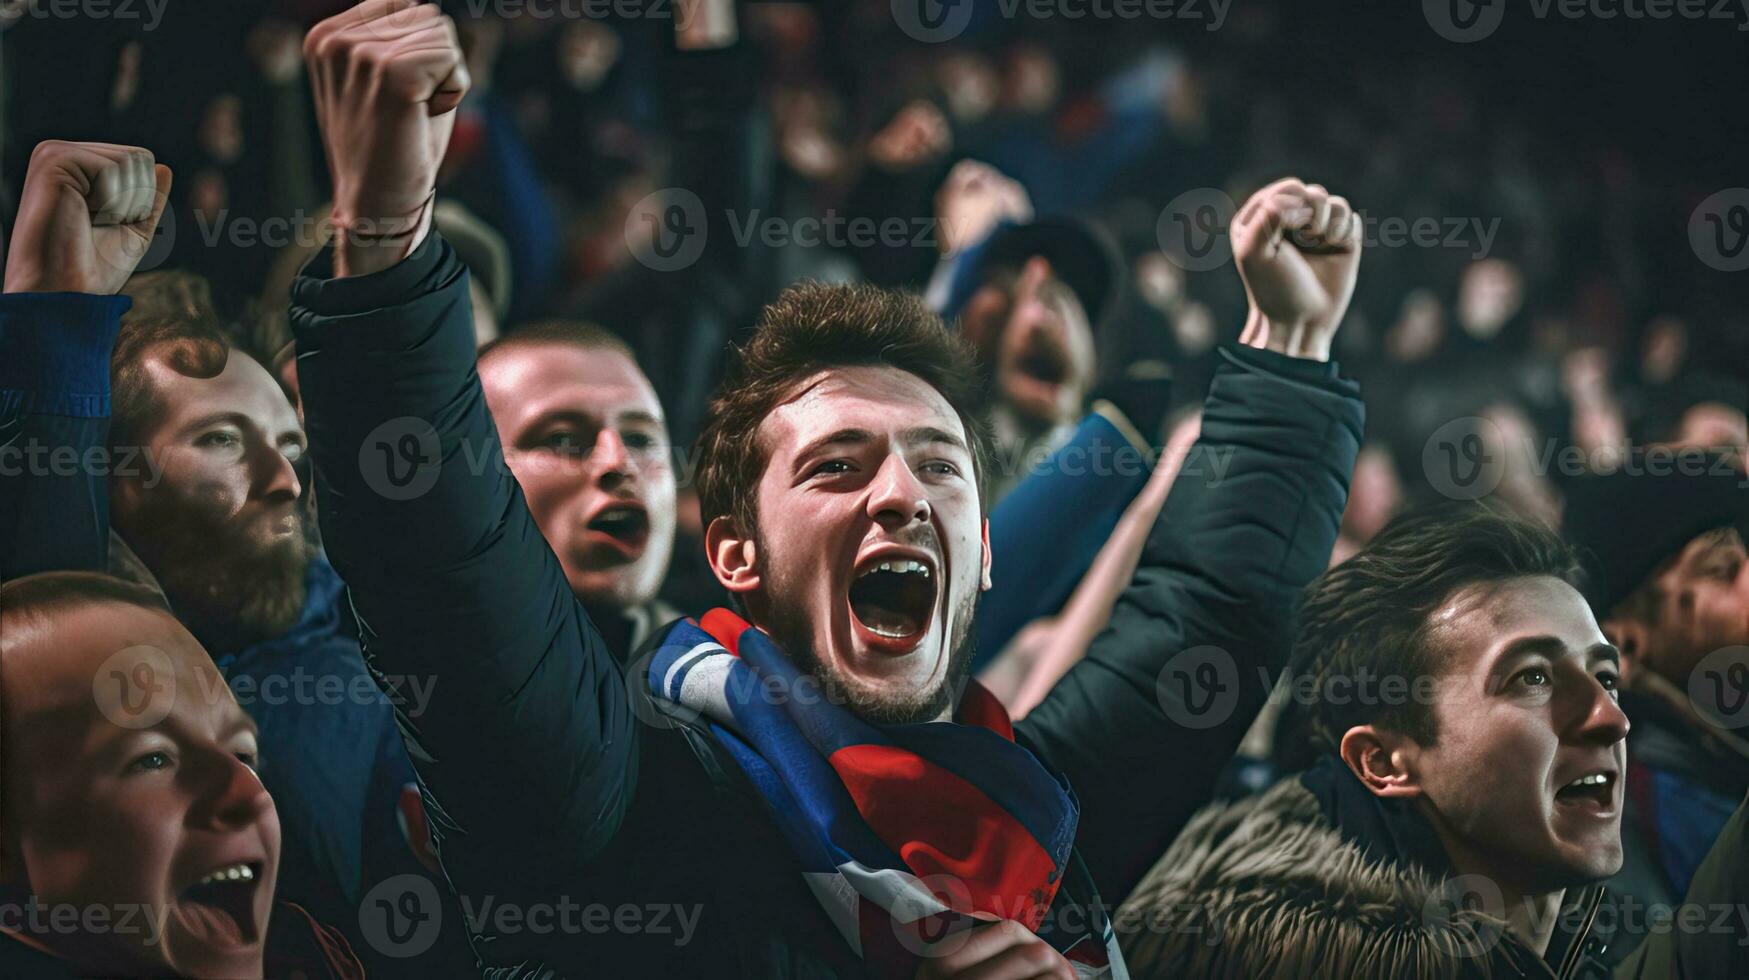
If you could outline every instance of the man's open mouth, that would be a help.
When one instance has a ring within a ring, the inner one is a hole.
[[[1067,352],[1063,345],[1043,331],[1034,331],[1027,339],[1015,362],[1016,370],[1027,376],[1051,384],[1063,384],[1067,379],[1070,365]]]
[[[223,947],[251,946],[260,940],[260,924],[257,920],[256,895],[261,882],[263,865],[256,862],[236,862],[215,869],[179,894],[176,909],[178,921],[194,938],[206,944]]]
[[[934,615],[937,591],[937,579],[933,568],[925,562],[898,556],[888,555],[870,559],[860,567],[849,589],[850,610],[857,623],[876,638],[892,642],[892,646],[910,646],[926,632]]]
[[[1612,813],[1616,808],[1616,785],[1619,775],[1609,770],[1596,770],[1580,776],[1559,788],[1555,794],[1556,802],[1561,805],[1590,807],[1601,813]]]
[[[587,529],[605,536],[619,546],[620,550],[632,555],[640,554],[648,539],[650,524],[647,512],[642,506],[631,503],[611,505],[596,514],[586,525]]]

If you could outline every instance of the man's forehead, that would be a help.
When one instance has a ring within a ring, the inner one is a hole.
[[[555,410],[578,410],[605,417],[634,410],[662,418],[661,406],[649,381],[632,360],[620,351],[607,347],[583,349],[567,343],[519,346],[490,355],[480,371],[483,386],[496,409],[515,416],[541,414]]]
[[[221,373],[211,378],[198,378],[180,373],[160,356],[149,357],[143,362],[158,403],[169,414],[168,422],[222,411],[239,413],[276,428],[297,428],[296,414],[281,388],[268,372],[250,357],[232,350]]]
[[[94,688],[111,669],[120,670],[140,660],[211,665],[192,636],[166,612],[117,601],[91,601],[48,611],[21,621],[9,620],[5,659],[0,671],[4,673],[7,708],[15,712],[60,707],[73,703],[94,705]]]
[[[1606,642],[1586,602],[1574,587],[1552,576],[1524,576],[1498,581],[1472,584],[1456,591],[1429,617],[1430,638],[1452,652],[1466,651],[1486,658],[1487,653],[1509,646],[1516,637],[1549,636],[1559,639],[1570,650],[1586,649]]]
[[[943,395],[921,377],[894,367],[875,365],[857,365],[826,369],[799,382],[790,397],[779,403],[760,425],[759,437],[768,451],[796,450],[821,436],[844,429],[861,429],[879,433],[937,427],[966,439],[964,424]]]

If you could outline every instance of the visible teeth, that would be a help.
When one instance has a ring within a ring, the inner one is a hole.
[[[1609,778],[1606,774],[1598,773],[1580,777],[1569,784],[1569,786],[1582,786],[1605,785],[1609,782]]]
[[[241,863],[216,870],[200,880],[197,884],[203,885],[226,881],[252,881],[256,876],[251,866]]]
[[[900,574],[915,573],[922,574],[925,578],[929,577],[929,568],[920,562],[907,560],[881,562],[870,567],[861,574],[866,575],[878,571],[882,571]]]

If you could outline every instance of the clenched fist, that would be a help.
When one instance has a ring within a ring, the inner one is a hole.
[[[956,164],[938,190],[935,199],[937,220],[940,227],[938,246],[943,255],[952,255],[981,241],[1003,220],[1026,222],[1032,219],[1033,211],[1029,196],[1022,185],[988,164],[968,159]]]
[[[36,146],[29,163],[5,271],[4,292],[73,292],[108,295],[119,291],[146,252],[166,204],[171,181],[170,168],[155,164],[152,152],[141,148],[99,143],[80,143],[49,140]]]
[[[337,242],[336,272],[343,276],[372,272],[395,264],[416,248],[430,228],[437,172],[454,125],[455,109],[469,89],[469,77],[454,23],[435,6],[408,0],[369,0],[319,23],[305,37],[304,52],[334,191],[333,217]]]
[[[1269,185],[1250,197],[1234,218],[1231,235],[1234,252],[1251,307],[1240,342],[1305,359],[1328,361],[1332,341],[1354,291],[1362,244],[1361,223],[1344,197],[1331,195],[1324,187],[1287,178]]]

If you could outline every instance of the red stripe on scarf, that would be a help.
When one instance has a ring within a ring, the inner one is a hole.
[[[1035,888],[1032,883],[1049,881],[1055,866],[1051,857],[1024,826],[972,784],[903,748],[877,745],[853,745],[837,751],[829,759],[870,829],[900,856],[915,875],[925,879],[935,875],[951,876],[970,893],[957,895],[936,887],[937,897],[957,911],[970,914],[982,913],[1015,919],[1036,931],[1055,894],[1058,882]],[[951,823],[920,826],[917,799],[931,800],[931,810],[953,812],[961,818]],[[961,907],[969,897],[971,908]]]
[[[899,856],[916,877],[948,876],[964,890],[959,894],[936,887],[936,897],[959,912],[1012,918],[1037,931],[1061,883],[1052,858],[1025,826],[973,784],[901,747],[862,744],[843,747],[828,758],[870,830]],[[1013,741],[1013,727],[1004,705],[977,681],[968,681],[955,714],[958,723],[985,728]],[[753,627],[728,609],[715,608],[699,619],[700,626],[736,657],[741,634]],[[931,811],[955,813],[963,819],[949,824],[919,825],[918,799],[931,800]]]

